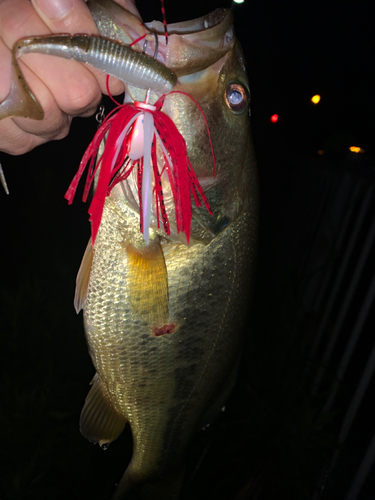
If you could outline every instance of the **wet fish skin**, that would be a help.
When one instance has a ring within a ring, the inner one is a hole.
[[[97,372],[81,416],[81,433],[105,447],[121,432],[126,422],[130,424],[133,440],[133,457],[112,499],[177,499],[182,485],[184,456],[194,433],[219,413],[235,381],[250,299],[257,238],[258,193],[255,161],[251,140],[247,104],[241,112],[233,112],[225,102],[226,89],[231,85],[241,85],[248,100],[249,92],[242,51],[231,30],[231,14],[224,10],[207,16],[212,27],[204,30],[204,19],[194,24],[203,29],[192,33],[187,22],[188,35],[171,34],[165,58],[172,57],[171,71],[184,55],[188,68],[179,67],[180,78],[176,88],[187,92],[199,102],[205,113],[211,130],[217,163],[217,177],[213,176],[212,156],[202,118],[194,103],[183,95],[173,94],[167,97],[163,110],[173,119],[186,141],[193,168],[204,187],[213,212],[212,218],[201,208],[194,209],[190,246],[174,231],[170,237],[153,227],[149,246],[145,248],[139,229],[139,216],[123,195],[129,189],[118,184],[107,198],[100,228],[93,249],[89,245],[79,276],[78,296],[83,304],[85,329],[89,351]],[[218,47],[209,46],[210,29]],[[127,87],[133,98],[137,99],[137,88]],[[159,37],[160,53],[163,58],[162,36]],[[189,49],[195,61],[189,61]]]

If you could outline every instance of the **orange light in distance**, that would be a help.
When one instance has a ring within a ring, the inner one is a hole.
[[[361,147],[352,146],[348,149],[352,152],[357,153],[364,153],[364,149],[360,148]]]
[[[320,102],[321,98],[321,96],[319,95],[315,95],[311,98],[311,102],[314,104],[318,104]]]

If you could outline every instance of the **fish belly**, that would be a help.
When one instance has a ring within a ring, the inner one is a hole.
[[[166,333],[155,336],[155,327],[139,314],[132,301],[132,291],[129,285],[129,258],[124,250],[129,238],[129,215],[125,206],[108,198],[96,243],[84,315],[86,334],[90,353],[105,394],[117,412],[130,423],[133,439],[133,458],[124,477],[126,484],[146,482],[181,468],[185,451],[192,436],[203,422],[204,416],[223,403],[222,395],[228,393],[234,377],[233,373],[238,361],[246,311],[248,309],[253,249],[255,238],[256,222],[250,208],[243,210],[230,225],[208,244],[196,244],[190,247],[182,244],[166,243],[163,247],[168,278],[169,305]]]

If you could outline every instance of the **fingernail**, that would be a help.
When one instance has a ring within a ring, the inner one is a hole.
[[[34,0],[38,7],[48,18],[53,19],[59,19],[65,16],[73,7],[73,0]]]

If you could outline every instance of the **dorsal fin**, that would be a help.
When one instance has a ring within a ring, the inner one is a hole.
[[[159,327],[167,323],[168,319],[168,277],[164,257],[159,238],[155,238],[154,241],[144,248],[136,248],[131,244],[127,244],[125,248],[128,256],[129,266],[129,277],[130,299],[134,312],[150,325]]]

